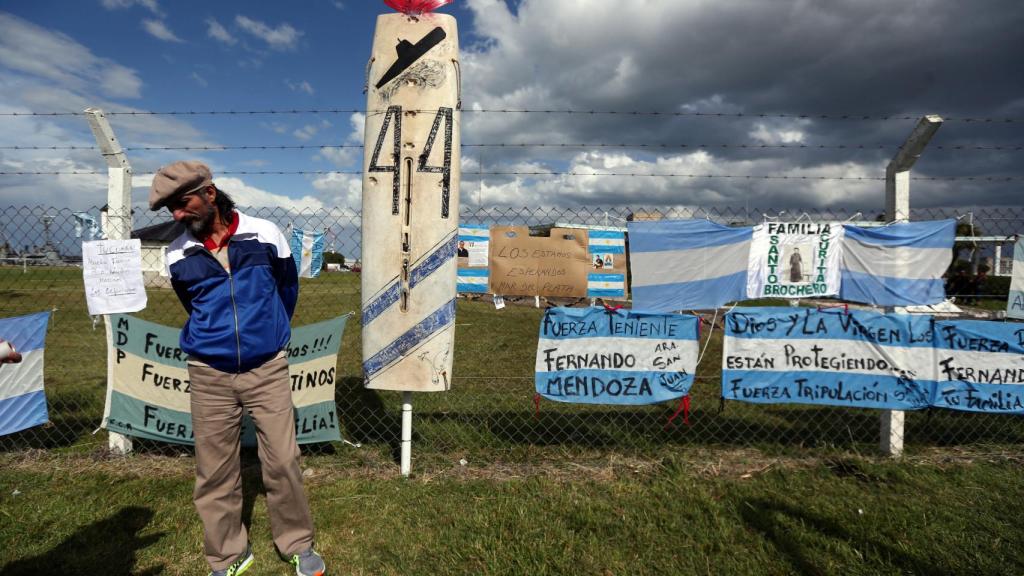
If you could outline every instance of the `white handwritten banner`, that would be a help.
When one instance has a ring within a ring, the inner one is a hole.
[[[1024,414],[1024,328],[1023,324],[973,320],[935,321],[936,381],[933,406],[976,412],[1016,414]]]
[[[187,357],[178,346],[180,330],[125,315],[112,315],[108,321],[108,396],[103,420],[109,430],[131,436],[183,444],[193,444],[190,410],[190,384],[186,365]],[[292,397],[295,413],[297,439],[300,444],[340,440],[340,428],[335,403],[335,390],[337,357],[347,316],[292,329],[292,338],[287,347]],[[242,442],[247,445],[255,445],[254,427],[247,415],[243,420]]]
[[[698,358],[698,320],[697,316],[638,312],[620,309],[614,311],[598,308],[549,308],[541,321],[535,368],[536,393],[551,400],[574,403],[635,405],[656,403],[686,396],[692,384]]]
[[[759,403],[799,403],[907,410],[920,409],[929,406],[935,363],[932,324],[930,316],[886,315],[866,311],[816,310],[807,308],[748,308],[726,314],[722,372],[722,394],[724,398]]]
[[[840,285],[840,245],[844,230],[840,223],[802,223],[767,223],[754,228],[749,256],[749,268],[747,290],[747,298],[779,297],[794,298],[827,296],[838,294]]]
[[[140,239],[132,240],[101,240],[83,243],[83,275],[87,304],[90,315],[135,312],[146,308],[147,300],[142,273]]]

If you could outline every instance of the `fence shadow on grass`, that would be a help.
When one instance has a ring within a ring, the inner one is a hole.
[[[859,558],[872,557],[884,558],[889,566],[875,566],[879,571],[918,574],[940,574],[946,571],[930,563],[926,559],[898,549],[876,538],[867,538],[851,532],[839,520],[825,516],[775,498],[753,498],[739,501],[738,506],[743,521],[773,545],[792,567],[795,573],[806,574],[822,574],[830,571],[821,559],[834,556],[833,545],[844,545],[855,549]],[[825,544],[822,539],[830,540],[830,544]],[[810,534],[814,534],[820,538],[813,538]]]
[[[719,412],[715,410],[695,410],[690,415],[690,425],[684,424],[682,414],[668,422],[676,407],[640,411],[606,408],[569,411],[520,411],[510,410],[493,412],[430,411],[417,413],[417,439],[432,447],[440,439],[457,437],[474,444],[599,447],[633,448],[669,444],[710,445],[734,444],[738,446],[776,444],[807,446],[876,443],[878,439],[878,415],[872,412],[843,412],[833,408],[773,409],[770,418],[760,420],[741,413]]]
[[[136,553],[140,550],[151,546],[163,537],[164,532],[143,536],[139,534],[153,519],[154,511],[148,508],[131,506],[123,508],[110,517],[82,527],[51,550],[37,556],[16,561],[3,567],[0,571],[4,576],[12,576],[48,574],[102,574],[110,576],[132,575],[141,576],[151,576],[164,573],[163,564],[140,571],[135,570]]]

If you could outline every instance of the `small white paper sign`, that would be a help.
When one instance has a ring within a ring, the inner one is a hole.
[[[139,239],[131,240],[102,240],[83,243],[83,275],[88,309],[90,315],[136,312],[145,308],[147,303],[147,297],[144,286],[141,262],[141,243]]]

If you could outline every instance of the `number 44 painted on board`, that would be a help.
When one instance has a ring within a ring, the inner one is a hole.
[[[441,173],[441,218],[449,218],[453,121],[453,108],[441,106],[438,110],[416,167],[416,172]],[[398,215],[403,163],[407,172],[412,170],[412,158],[401,161],[401,128],[402,106],[390,106],[387,111],[370,160],[368,172],[390,172],[393,176],[392,215]],[[443,162],[441,166],[433,166],[427,164],[442,121],[444,122],[444,141]],[[380,153],[393,123],[392,154],[393,164],[379,164]]]

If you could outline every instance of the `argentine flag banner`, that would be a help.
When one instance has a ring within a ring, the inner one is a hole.
[[[628,231],[630,242],[631,289],[634,309],[661,312],[684,310],[718,308],[726,303],[746,299],[749,256],[753,231],[752,227],[734,228],[701,219],[628,222]]]
[[[593,270],[588,275],[587,296],[591,298],[605,298],[626,299],[625,232],[616,230],[588,229],[588,251]]]
[[[103,423],[108,430],[135,437],[181,444],[193,444],[188,358],[179,347],[180,329],[150,322],[128,315],[117,314],[107,317],[108,359],[108,390]],[[337,358],[346,321],[347,315],[330,320],[295,328],[286,349],[295,419],[297,442],[301,444],[340,440],[340,425],[335,406],[335,391]],[[254,423],[245,415],[242,426],[242,444],[249,446],[256,444]]]
[[[0,364],[0,435],[5,435],[46,423],[48,416],[43,377],[44,367],[44,347],[50,313],[44,312],[23,316],[0,319],[0,338],[10,343],[22,356],[22,362],[16,363]]]
[[[488,264],[489,242],[489,229],[486,225],[464,224],[458,227],[457,252],[457,293],[486,293],[488,288],[489,274]]]
[[[698,357],[698,317],[690,315],[649,313],[620,309],[587,308],[583,309],[555,307],[547,310],[541,322],[535,367],[535,387],[538,394],[553,401],[592,404],[642,405],[676,399],[687,395],[692,384]]]
[[[291,251],[295,260],[299,278],[317,278],[323,266],[324,244],[324,233],[299,229],[293,229],[290,244]]]
[[[912,222],[898,223],[875,228],[844,225],[840,269],[841,278],[839,295],[841,299],[883,306],[902,306],[935,304],[945,300],[943,275],[952,261],[956,220],[950,219],[938,221]]]
[[[929,407],[935,370],[931,316],[887,315],[865,311],[823,310],[787,307],[738,309],[726,315],[722,362],[722,398],[757,403],[797,403],[883,409],[911,410]]]
[[[932,406],[975,412],[1024,415],[1024,324],[974,320],[935,321],[936,380]]]

